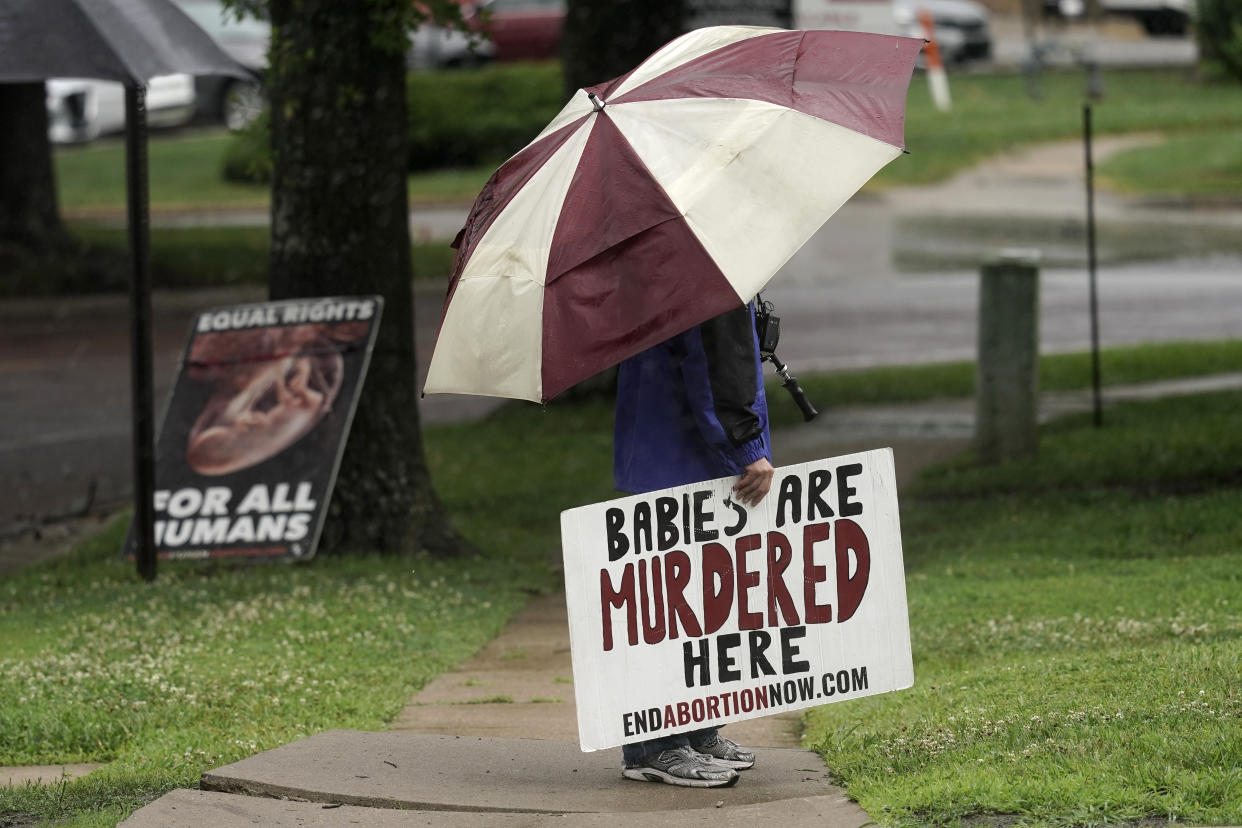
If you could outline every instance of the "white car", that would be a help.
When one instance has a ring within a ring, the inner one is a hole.
[[[428,70],[474,66],[490,63],[495,57],[496,49],[491,41],[453,28],[432,23],[423,23],[410,34],[410,47],[406,55],[407,68],[414,70]]]
[[[903,35],[915,37],[924,37],[918,11],[926,9],[932,19],[934,37],[943,60],[948,64],[959,64],[974,61],[986,61],[992,57],[992,40],[987,9],[973,0],[896,0],[893,4],[893,15]]]
[[[1188,28],[1193,10],[1193,0],[1098,0],[1099,9],[1104,13],[1131,17],[1137,20],[1148,34],[1154,36],[1183,36]],[[1083,16],[1087,9],[1086,0],[1043,0],[1046,14],[1069,18]]]
[[[46,82],[46,96],[49,121],[49,139],[55,143],[73,143],[89,141],[100,136],[125,131],[124,87],[119,83],[88,79],[53,79]],[[191,75],[177,74],[152,78],[147,88],[146,99],[147,122],[149,127],[166,127],[184,125],[194,117],[196,102],[194,79]]]
[[[973,0],[794,0],[793,8],[795,29],[829,29],[872,32],[923,38],[924,34],[919,13],[925,9],[932,21],[933,33],[942,59],[949,64],[990,60],[993,46],[987,9]]]
[[[217,76],[200,76],[195,79],[198,113],[203,119],[223,123],[231,130],[240,130],[253,121],[266,107],[266,96],[261,80],[267,69],[270,38],[270,23],[249,15],[240,19],[219,0],[175,0],[176,4],[201,28],[210,36],[223,51],[252,73],[252,78]]]

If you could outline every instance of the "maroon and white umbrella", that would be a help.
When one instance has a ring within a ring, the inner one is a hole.
[[[903,151],[905,96],[922,40],[861,33],[724,26],[697,30],[672,41],[624,77],[578,92],[542,133],[498,169],[480,194],[458,239],[458,254],[424,391],[428,393],[463,393],[543,401],[633,354],[751,299],[831,215],[877,171]]]

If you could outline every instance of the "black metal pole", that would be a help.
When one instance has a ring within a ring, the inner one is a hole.
[[[1087,227],[1091,345],[1091,355],[1094,425],[1099,428],[1102,424],[1102,413],[1097,278],[1096,234],[1094,208],[1094,173],[1092,143],[1092,106],[1088,103],[1083,106],[1083,120],[1085,155],[1087,208]]]
[[[131,340],[131,400],[133,427],[134,501],[134,526],[135,556],[138,574],[146,581],[155,580],[157,564],[153,526],[154,461],[153,392],[151,345],[149,249],[148,176],[145,87],[128,83],[125,88],[127,186],[127,204],[131,274],[130,288]]]

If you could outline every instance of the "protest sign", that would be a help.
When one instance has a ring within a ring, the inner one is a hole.
[[[313,556],[383,309],[381,296],[300,299],[204,310],[195,317],[156,447],[153,535],[158,559],[240,558],[298,560]],[[132,557],[135,542],[132,528],[125,550]]]
[[[776,469],[771,492],[752,509],[731,499],[734,476],[576,508],[562,512],[562,540],[580,742],[585,751],[910,687],[913,673],[892,451],[883,449]]]

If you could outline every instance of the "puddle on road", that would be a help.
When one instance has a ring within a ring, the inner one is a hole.
[[[1034,248],[1040,250],[1044,267],[1085,267],[1087,263],[1087,244],[1085,220],[996,217],[949,217],[921,216],[897,218],[892,247],[892,264],[898,272],[923,272],[977,268],[981,261],[1004,248]],[[1097,227],[1097,262],[1102,265],[1221,255],[1242,255],[1242,234],[1236,226],[1129,221],[1122,223],[1098,222]]]

